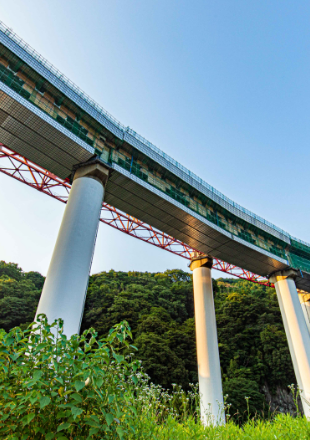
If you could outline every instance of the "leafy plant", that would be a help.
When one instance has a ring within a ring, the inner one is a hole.
[[[49,325],[45,316],[40,314],[37,322],[24,331],[17,327],[8,333],[1,331],[0,336],[0,437],[8,439],[40,439],[53,440],[100,438],[122,438],[133,429],[133,421],[136,411],[131,399],[132,395],[128,394],[126,384],[138,382],[135,372],[141,363],[136,361],[132,362],[122,354],[123,350],[130,347],[128,340],[131,335],[130,328],[126,322],[115,325],[106,338],[97,339],[97,333],[92,329],[85,331],[81,336],[73,335],[69,340],[63,333],[63,324],[60,319]]]

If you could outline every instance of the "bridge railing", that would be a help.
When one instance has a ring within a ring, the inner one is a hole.
[[[279,233],[304,245],[310,247],[310,244],[297,238],[293,237],[285,231],[272,223],[266,220],[247,209],[236,203],[206,182],[194,173],[189,170],[170,156],[161,150],[129,127],[126,127],[108,112],[100,105],[88,95],[84,92],[75,84],[20,37],[11,29],[2,22],[0,20],[0,31],[6,35],[20,47],[24,50],[38,62],[51,72],[55,76],[81,98],[86,101],[89,105],[106,118],[125,134],[128,133],[140,142],[155,152],[169,163],[200,184],[227,204],[244,214],[278,232]]]

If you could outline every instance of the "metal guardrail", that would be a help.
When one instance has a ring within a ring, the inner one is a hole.
[[[295,240],[298,242],[310,247],[310,244],[297,238],[293,237],[287,232],[231,200],[195,174],[140,135],[130,128],[125,126],[109,113],[100,105],[84,92],[68,78],[20,37],[0,20],[0,30],[16,43],[37,61],[40,63],[68,87],[97,111],[105,117],[119,129],[124,133],[128,133],[143,144],[148,147],[197,182],[202,185],[211,192],[236,209],[271,228],[287,237]]]

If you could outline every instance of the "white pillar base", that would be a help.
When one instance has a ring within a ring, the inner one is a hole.
[[[290,352],[297,381],[298,386],[301,392],[301,397],[304,413],[308,419],[310,416],[310,336],[300,303],[294,279],[296,275],[294,270],[287,270],[289,271],[278,272],[272,275],[270,281],[275,284],[277,294]]]
[[[36,314],[46,314],[49,324],[59,318],[64,319],[64,333],[68,337],[79,332],[83,313],[86,294],[94,249],[104,193],[104,185],[108,176],[108,170],[100,164],[92,164],[78,169],[75,175],[53,253]]]
[[[212,280],[211,276],[212,258],[208,257],[202,258],[193,258],[190,267],[193,272],[194,304],[195,308],[196,343],[197,347],[198,370],[199,382],[201,420],[204,425],[221,424],[225,424],[224,406],[219,355],[216,322],[213,294]]]

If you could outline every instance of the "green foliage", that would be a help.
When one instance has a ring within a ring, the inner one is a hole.
[[[4,277],[4,276],[18,280],[20,280],[23,276],[22,269],[18,267],[18,265],[14,263],[7,263],[3,261],[0,261],[0,278]]]
[[[232,422],[228,422],[225,426],[213,426],[205,428],[191,417],[189,417],[181,423],[171,416],[162,425],[155,425],[153,417],[147,417],[143,414],[137,417],[136,422],[136,433],[128,437],[128,439],[169,440],[242,440],[276,440],[274,439],[289,440],[295,439],[304,440],[310,439],[310,425],[308,421],[305,417],[295,419],[290,416],[281,414],[276,416],[274,420],[270,421],[256,420],[251,420],[240,427]]]
[[[135,344],[139,350],[139,357],[142,361],[145,372],[150,375],[154,382],[170,388],[172,383],[177,383],[188,389],[189,382],[197,381],[197,368],[195,350],[195,336],[193,322],[193,299],[191,275],[179,270],[156,274],[133,272],[104,272],[90,277],[82,328],[94,326],[100,335],[105,335],[111,326],[123,319],[127,320],[131,327],[135,338]]]
[[[0,327],[7,331],[16,326],[20,326],[25,327],[33,321],[37,305],[44,282],[44,277],[36,272],[23,273],[21,269],[16,264],[0,261]]]
[[[118,272],[112,270],[94,275],[90,277],[81,331],[93,326],[101,338],[107,336],[110,328],[125,319],[130,325],[144,370],[155,384],[160,384],[172,390],[172,384],[177,383],[186,390],[190,390],[189,383],[197,383],[197,370],[193,294],[192,278],[190,274],[179,270],[169,270],[164,273]],[[213,282],[223,384],[234,380],[255,382],[260,390],[267,384],[272,393],[278,385],[286,388],[288,384],[296,383],[276,295],[274,289],[237,279],[220,279]],[[44,278],[36,272],[23,273],[16,264],[0,262],[0,327],[8,331],[19,324],[23,329],[33,320],[43,284]],[[240,387],[240,399],[244,403],[243,391]]]
[[[295,378],[286,338],[279,309],[275,290],[264,286],[257,285],[244,281],[218,281],[219,291],[216,297],[216,308],[218,335],[220,347],[221,366],[223,373],[223,379],[242,378],[251,380],[261,386],[266,382],[272,390],[280,385],[285,387],[290,383],[295,382]]]
[[[130,346],[126,338],[131,337],[130,329],[125,321],[113,327],[106,338],[97,339],[97,333],[92,329],[85,331],[81,336],[73,335],[69,341],[63,333],[61,319],[48,326],[45,316],[40,315],[38,322],[24,331],[17,327],[7,334],[4,330],[0,334],[0,437],[8,439],[58,439],[123,438],[132,430],[135,410],[132,404],[132,396],[126,394],[126,383],[136,381],[135,372],[139,366],[139,361],[131,362],[124,357],[122,351]]]
[[[261,416],[264,414],[264,395],[259,392],[259,388],[257,383],[248,379],[238,377],[224,381],[223,386],[223,394],[228,396],[228,400],[230,405],[229,412],[230,416],[231,416],[240,423],[242,423],[251,418],[257,414]]]
[[[80,336],[74,335],[69,340],[62,334],[62,320],[55,321],[52,325],[48,325],[45,318],[42,314],[36,323],[27,330],[16,328],[8,332],[0,331],[0,437],[9,440],[39,440],[43,439],[72,440],[126,439],[131,440],[166,440],[171,439],[186,440],[190,439],[201,440],[229,439],[234,440],[257,439],[272,440],[278,438],[289,440],[293,438],[306,439],[310,438],[310,424],[305,417],[292,418],[286,415],[278,415],[271,421],[264,421],[257,417],[252,418],[250,403],[246,408],[247,422],[239,426],[229,420],[225,426],[202,426],[197,415],[199,400],[197,386],[192,387],[192,391],[186,394],[178,385],[174,385],[171,393],[167,393],[162,387],[149,382],[145,374],[139,368],[140,363],[124,356],[124,351],[132,348],[127,340],[131,333],[127,323],[122,322],[110,330],[107,337],[99,339],[93,329],[87,330]],[[255,384],[234,379],[226,385],[233,391],[240,385],[244,392],[252,392],[251,398],[258,400],[259,393],[254,394]]]

